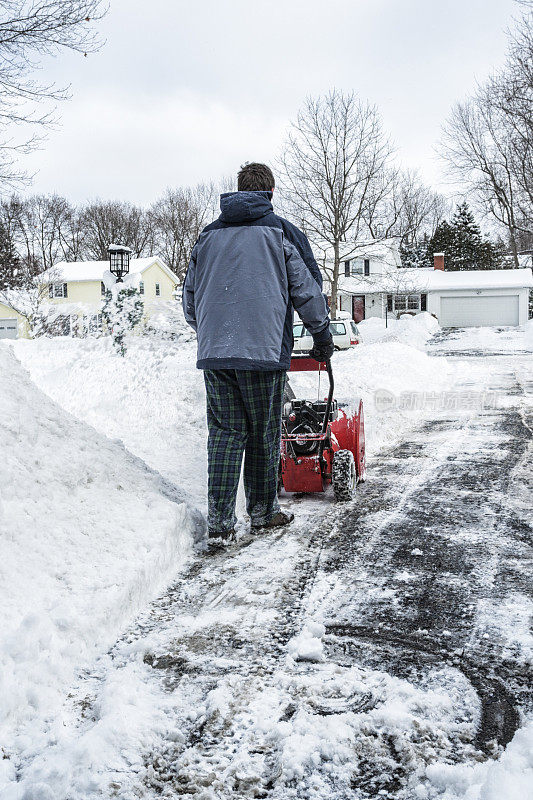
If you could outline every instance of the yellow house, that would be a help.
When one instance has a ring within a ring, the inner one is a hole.
[[[80,332],[96,330],[102,326],[101,310],[106,291],[116,280],[109,270],[109,261],[62,262],[58,263],[39,277],[48,282],[48,296],[43,304],[43,311],[54,323],[58,333],[68,334],[77,327]],[[124,287],[133,286],[138,289],[144,304],[143,325],[149,324],[152,315],[161,308],[162,303],[176,303],[175,294],[179,281],[177,275],[158,257],[130,259],[128,274],[124,276],[123,283]]]
[[[28,337],[28,322],[26,318],[6,302],[0,302],[0,339],[5,338],[12,339]]]

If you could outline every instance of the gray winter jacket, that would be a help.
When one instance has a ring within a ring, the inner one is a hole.
[[[284,224],[289,224],[273,213],[270,192],[237,192],[221,195],[221,217],[203,230],[193,249],[183,289],[183,308],[187,322],[198,332],[198,369],[285,370],[289,368],[292,345],[293,307],[297,310],[316,343],[330,341],[328,310],[321,289],[294,243],[290,242]]]

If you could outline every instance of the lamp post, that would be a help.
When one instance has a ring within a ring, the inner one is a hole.
[[[130,256],[132,252],[130,248],[122,245],[110,244],[108,248],[110,267],[110,271],[116,278],[117,283],[122,282],[123,275],[129,274]]]

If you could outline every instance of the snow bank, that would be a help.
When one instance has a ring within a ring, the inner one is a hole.
[[[108,339],[58,339],[18,340],[14,343],[15,351],[38,385],[63,407],[110,437],[122,439],[126,447],[173,481],[186,489],[199,507],[205,509],[206,457],[205,393],[202,372],[196,369],[196,343],[179,340],[162,340],[157,337],[128,337],[126,358],[120,358],[114,352]],[[399,398],[403,392],[432,393],[448,387],[450,369],[444,359],[429,357],[418,349],[397,340],[355,347],[335,354],[332,360],[336,386],[335,395],[340,402],[353,405],[355,397],[362,396],[364,401],[368,453],[373,454],[396,439],[420,420],[420,413],[389,407],[385,413],[376,406],[376,393],[387,393]],[[290,382],[298,396],[312,398],[318,397],[318,373],[291,373]],[[327,391],[327,378],[322,375],[320,392],[323,397]],[[426,327],[409,319],[408,327]],[[239,504],[242,511],[243,503],[241,494]]]
[[[357,324],[363,338],[364,343],[387,342],[399,342],[424,350],[428,340],[439,328],[437,320],[427,312],[422,312],[414,316],[406,314],[401,316],[399,320],[393,318],[388,320],[387,327],[385,325],[385,320],[380,318],[369,318]]]
[[[394,442],[420,421],[423,411],[409,409],[399,401],[404,393],[418,393],[422,405],[424,396],[449,389],[451,369],[446,359],[431,357],[412,346],[395,341],[387,341],[352,348],[346,351],[337,352],[332,359],[335,387],[335,398],[352,408],[357,397],[362,397],[364,406],[367,454],[373,455],[383,448]],[[289,379],[297,397],[317,398],[318,373],[292,373]],[[327,377],[322,375],[320,395],[325,396],[327,392]],[[383,396],[387,401],[386,409],[381,408],[379,401]]]
[[[86,424],[75,419],[34,386],[8,346],[0,345],[0,454],[0,538],[2,549],[0,572],[0,741],[10,741],[10,756],[23,757],[26,750],[52,743],[62,725],[62,702],[77,672],[109,647],[123,628],[149,600],[161,592],[191,551],[192,542],[203,534],[203,518],[186,502],[184,493],[125,450],[120,443],[110,441]],[[3,772],[11,772],[12,761],[2,761]]]
[[[109,337],[98,339],[43,338],[32,341],[19,339],[15,343],[15,352],[40,388],[68,411],[113,439],[120,439],[128,449],[189,493],[196,505],[204,506],[207,457],[203,374],[196,369],[196,343],[150,337],[130,336],[127,340],[127,356],[121,359],[114,351]]]

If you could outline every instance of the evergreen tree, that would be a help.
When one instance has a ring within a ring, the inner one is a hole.
[[[16,251],[11,234],[7,227],[0,222],[0,290],[19,287],[22,281],[22,274],[20,260]]]
[[[428,245],[428,261],[431,261],[433,254],[437,252],[443,252],[445,256],[445,269],[449,271],[487,269],[496,269],[504,267],[506,248],[501,240],[494,242],[487,238],[483,239],[480,228],[466,202],[458,204],[451,223],[445,220],[438,225],[433,236]]]
[[[453,229],[449,222],[444,220],[437,225],[433,235],[428,244],[428,254],[430,262],[432,262],[434,253],[444,253],[445,257],[445,269],[455,269],[452,265],[452,258],[454,250],[454,240]]]
[[[402,244],[400,247],[400,255],[403,268],[420,268],[430,266],[430,260],[428,252],[428,248],[429,238],[426,236],[424,241],[418,245]]]
[[[452,230],[452,246],[451,259],[454,270],[471,270],[480,268],[479,261],[482,254],[482,242],[481,231],[474,218],[465,200],[458,205],[451,224]]]

